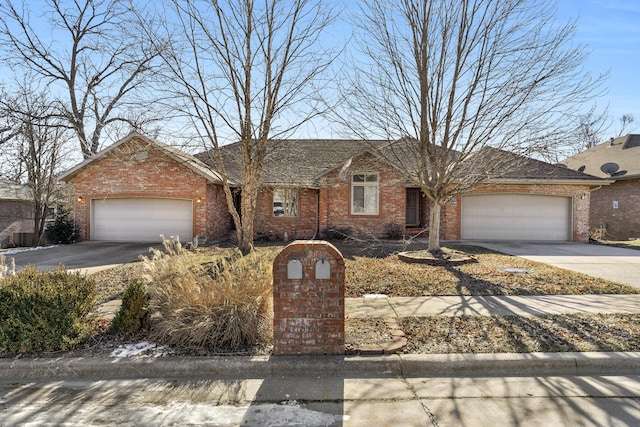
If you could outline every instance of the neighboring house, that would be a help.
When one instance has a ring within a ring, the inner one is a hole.
[[[572,169],[614,181],[611,185],[593,189],[591,195],[590,224],[591,230],[595,232],[600,230],[604,232],[603,238],[611,240],[623,240],[640,238],[640,172],[640,135],[626,135],[598,145],[564,160],[563,164]]]
[[[428,205],[418,189],[406,184],[394,168],[378,158],[370,148],[387,141],[319,140],[281,140],[271,142],[262,178],[263,186],[258,197],[255,229],[258,236],[298,238],[324,237],[328,229],[351,230],[361,236],[383,237],[388,224],[397,224],[409,234],[425,227],[428,221]],[[77,197],[76,219],[84,239],[156,241],[159,235],[179,235],[183,242],[199,235],[218,240],[231,234],[232,225],[216,164],[208,153],[192,156],[146,136],[133,133],[63,174],[62,180],[74,183]],[[562,167],[502,152],[518,160],[519,168],[452,200],[442,210],[441,239],[446,240],[471,239],[517,240],[588,241],[589,190],[608,181]],[[222,147],[231,184],[241,181],[239,144]]]
[[[28,244],[31,243],[29,239],[21,239],[25,232],[32,236],[34,229],[34,215],[33,200],[30,191],[27,186],[6,180],[0,180],[0,248],[12,247],[26,242],[23,241],[29,240]]]

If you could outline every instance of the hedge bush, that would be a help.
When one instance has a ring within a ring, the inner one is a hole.
[[[116,333],[127,333],[132,334],[147,328],[149,325],[150,314],[148,310],[150,297],[143,282],[133,281],[127,287],[122,298],[122,306],[112,321],[111,330]]]
[[[0,280],[0,349],[14,353],[66,350],[83,340],[91,330],[88,320],[88,315],[94,305],[96,293],[96,286],[93,280],[78,273],[68,273],[62,265],[56,271],[42,272],[31,266],[13,275]]]

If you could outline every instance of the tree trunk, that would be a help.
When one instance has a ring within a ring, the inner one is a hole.
[[[36,202],[34,210],[34,235],[32,241],[32,246],[36,248],[39,244],[42,237],[44,226],[45,217],[41,203]]]
[[[244,206],[245,202],[242,200],[242,218],[240,226],[237,229],[236,234],[238,242],[238,247],[242,254],[242,255],[246,255],[252,252],[254,248],[254,223],[253,219],[255,215],[254,211],[250,212],[246,211],[249,206]]]
[[[256,205],[259,189],[259,178],[256,172],[251,173],[245,173],[244,182],[241,195],[240,208],[240,225],[237,229],[236,233],[238,241],[238,246],[242,254],[246,255],[253,251],[254,247],[254,228],[256,209]]]
[[[439,252],[441,248],[440,245],[440,226],[441,208],[441,204],[436,200],[434,201],[430,201],[429,229],[429,240],[428,251],[433,252]]]

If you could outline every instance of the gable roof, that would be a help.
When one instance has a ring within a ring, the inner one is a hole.
[[[137,139],[157,148],[169,157],[210,181],[214,183],[220,183],[222,180],[220,175],[194,156],[184,152],[183,151],[152,138],[137,132],[133,132],[72,168],[64,172],[59,176],[59,180],[66,181],[70,181],[80,172],[92,163],[104,157],[111,151],[124,144]]]
[[[30,201],[33,199],[30,192],[29,188],[25,185],[4,179],[0,179],[0,200],[26,201]]]
[[[615,180],[624,179],[636,178],[640,176],[640,135],[634,134],[624,136],[612,139],[611,141],[600,144],[566,159],[562,163],[572,169],[580,171],[596,176]]]

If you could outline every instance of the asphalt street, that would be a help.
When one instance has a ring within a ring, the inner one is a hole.
[[[640,376],[636,375],[612,376],[485,377],[389,378],[355,378],[311,376],[282,376],[239,380],[233,379],[196,377],[189,379],[143,379],[88,381],[82,380],[0,384],[0,425],[40,426],[44,425],[85,426],[406,426],[629,426],[640,423]]]

